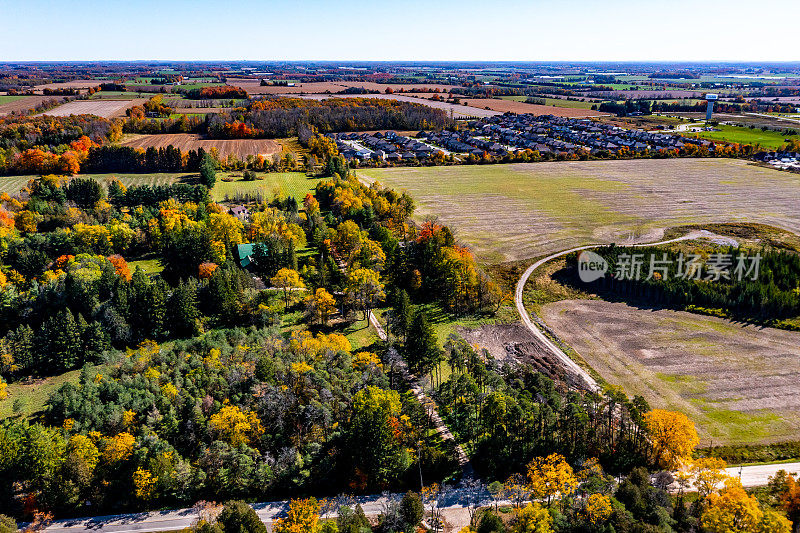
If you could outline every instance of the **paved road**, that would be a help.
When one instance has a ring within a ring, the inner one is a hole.
[[[184,529],[194,525],[200,517],[199,511],[193,508],[166,511],[56,520],[42,531],[49,533],[139,533],[173,531]],[[491,502],[491,496],[483,489],[457,488],[448,490],[441,500],[441,508],[446,519],[454,524],[463,519],[464,509],[477,503],[486,506]],[[351,499],[344,504],[352,506],[360,504],[366,515],[374,517],[380,514],[388,498],[401,499],[402,493],[365,496]],[[289,508],[288,502],[271,502],[267,503],[250,504],[270,531],[274,520],[283,516]],[[337,512],[323,514],[323,518],[336,518]],[[500,504],[510,505],[511,501],[505,501]],[[466,524],[458,524],[458,530]]]
[[[533,323],[523,303],[523,296],[524,288],[531,274],[539,267],[552,260],[566,255],[573,252],[604,246],[606,244],[592,244],[573,248],[549,255],[533,263],[522,275],[516,287],[515,294],[515,304],[523,322],[551,354],[558,358],[566,368],[582,380],[589,390],[598,391],[600,387],[591,375],[578,365],[569,357]],[[661,245],[680,241],[712,236],[711,232],[699,231],[693,231],[686,235],[673,239],[658,242],[648,243],[627,244],[636,247]]]
[[[764,465],[758,465],[741,467],[732,467],[725,470],[726,474],[735,478],[740,478],[744,487],[752,487],[763,486],[767,484],[769,477],[774,476],[777,471],[784,470],[790,473],[796,473],[800,472],[800,461],[793,463],[772,464]]]

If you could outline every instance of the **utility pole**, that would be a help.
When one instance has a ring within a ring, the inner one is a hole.
[[[418,441],[418,462],[420,478],[420,485],[421,487],[420,489],[421,493],[424,486],[421,465],[421,447],[422,441]]]

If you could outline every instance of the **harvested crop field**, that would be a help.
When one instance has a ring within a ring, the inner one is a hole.
[[[154,135],[142,135],[133,137],[123,142],[123,146],[130,146],[135,148],[164,147],[171,145],[183,151],[196,150],[202,147],[206,152],[215,147],[219,150],[220,156],[224,157],[230,154],[234,154],[240,158],[245,158],[249,155],[269,155],[282,152],[282,145],[273,140],[261,139],[234,139],[230,140],[206,139],[197,134],[156,134]]]
[[[86,89],[92,87],[96,87],[108,80],[89,80],[85,79],[83,80],[73,80],[65,82],[47,83],[49,84],[38,85],[34,87],[34,92],[40,93],[45,89]]]
[[[72,101],[47,111],[41,114],[53,116],[63,116],[88,114],[108,118],[125,116],[125,111],[135,105],[140,105],[147,101],[147,99],[127,99],[125,100],[78,100]]]
[[[345,86],[335,83],[327,82],[298,83],[293,86],[260,86],[260,80],[254,79],[229,79],[227,81],[228,85],[239,87],[243,89],[249,94],[269,94],[282,95],[300,93],[324,93],[328,92],[335,93],[344,90]]]
[[[545,305],[542,314],[545,322],[609,383],[620,386],[631,396],[638,394],[644,396],[651,406],[684,412],[696,423],[703,445],[774,442],[800,439],[800,333],[738,324],[721,319],[679,311],[642,309],[623,304],[594,300],[566,300]]]
[[[12,97],[5,98],[0,103],[0,116],[15,113],[19,114],[30,111],[42,103],[48,101],[63,101],[63,97],[34,95],[32,96],[24,96],[20,98]]]
[[[552,115],[561,117],[580,118],[604,116],[607,113],[602,113],[595,110],[574,108],[549,106],[501,99],[463,99],[462,101],[472,107],[483,109],[487,107],[492,110],[502,113],[510,112],[522,114],[527,113],[535,115]]]
[[[690,223],[731,222],[757,222],[800,233],[800,215],[796,209],[800,192],[800,175],[755,166],[743,160],[721,159],[652,160],[557,162],[501,165],[436,167],[404,167],[357,170],[358,176],[368,182],[377,180],[395,189],[408,191],[418,205],[416,217],[435,216],[454,230],[457,238],[473,247],[484,262],[525,259],[583,244],[616,242],[621,243],[631,240],[657,240],[667,228]]]
[[[301,96],[305,98],[321,100],[328,98],[361,98],[388,99],[415,103],[428,106],[433,108],[445,110],[448,114],[452,112],[454,118],[462,118],[487,117],[502,114],[501,112],[438,101],[434,101],[427,98],[417,97],[399,94],[375,94],[353,95],[337,95],[310,94]]]

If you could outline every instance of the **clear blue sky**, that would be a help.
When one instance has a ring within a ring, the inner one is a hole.
[[[627,60],[638,61],[691,60],[800,61],[797,22],[800,18],[800,0],[721,1],[653,0],[459,0],[373,0],[295,1],[209,0],[0,0],[0,61],[25,60],[123,60],[146,59],[185,60],[498,60],[521,61],[585,60]]]

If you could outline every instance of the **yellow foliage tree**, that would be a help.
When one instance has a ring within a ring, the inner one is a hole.
[[[552,526],[552,517],[548,511],[537,502],[533,502],[522,508],[514,509],[515,519],[512,531],[515,533],[550,533],[553,531]]]
[[[237,447],[243,444],[248,444],[254,439],[258,438],[264,431],[260,421],[256,414],[251,411],[244,411],[237,406],[226,403],[219,412],[211,416],[209,420],[209,429],[220,438]]]
[[[716,493],[710,494],[706,500],[701,516],[701,521],[704,531],[711,533],[791,533],[791,523],[785,518],[772,511],[764,512],[760,507],[757,499],[747,494],[738,480],[733,478],[728,478],[725,483],[725,488]]]
[[[80,459],[86,466],[90,474],[97,465],[100,457],[100,453],[97,447],[92,440],[92,439],[84,435],[77,434],[70,437],[67,449],[69,453]]]
[[[545,499],[548,506],[550,505],[552,498],[556,496],[567,497],[575,491],[578,485],[578,480],[572,468],[566,461],[564,457],[558,454],[552,454],[546,457],[535,458],[528,466],[528,485],[533,499]]]
[[[290,294],[293,289],[299,289],[306,288],[298,272],[294,270],[286,268],[281,268],[270,280],[270,282],[274,287],[283,289],[284,294],[285,306],[288,307]]]
[[[132,454],[135,442],[134,436],[127,432],[123,432],[111,437],[102,440],[103,450],[102,455],[104,460],[109,463],[116,463],[128,459]]]
[[[229,249],[234,245],[242,244],[243,230],[243,224],[237,217],[224,213],[211,213],[208,218],[207,227],[210,239],[224,244],[225,249]]]
[[[290,503],[290,507],[285,518],[282,518],[274,522],[273,529],[274,533],[316,533],[320,530],[319,521],[319,504],[314,497],[305,499],[293,499]]]
[[[644,414],[644,422],[650,436],[656,461],[662,469],[676,470],[681,464],[689,461],[694,449],[699,443],[699,438],[693,422],[684,414],[679,412],[656,409]]]
[[[336,311],[336,302],[334,297],[324,288],[317,288],[314,294],[307,296],[304,300],[304,304],[308,313],[314,320],[318,320],[323,324],[327,324],[328,317]]]
[[[352,270],[348,273],[345,291],[346,296],[348,300],[355,309],[361,309],[364,313],[364,320],[368,317],[369,311],[385,299],[384,285],[380,280],[378,272],[370,269],[361,268]]]
[[[597,493],[589,496],[586,501],[586,505],[584,513],[587,520],[596,526],[605,523],[612,513],[612,506],[610,496]]]
[[[697,489],[700,499],[703,499],[716,490],[721,483],[729,477],[724,471],[726,464],[724,460],[716,458],[700,458],[695,460],[690,469],[693,480],[693,485]]]
[[[157,478],[148,470],[139,466],[133,474],[133,480],[136,497],[142,500],[149,500],[154,495]]]

